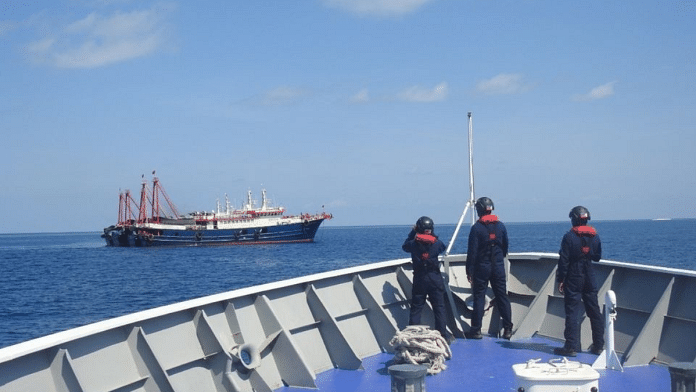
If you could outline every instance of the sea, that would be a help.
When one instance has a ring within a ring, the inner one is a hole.
[[[127,248],[107,247],[99,232],[71,233],[0,234],[0,348],[60,331],[118,316],[186,300],[241,288],[315,273],[407,257],[400,247],[410,231],[411,226],[375,226],[355,227],[321,226],[313,243],[258,245],[219,247]],[[603,259],[692,270],[696,270],[696,219],[663,220],[591,221],[603,242]],[[532,223],[506,223],[511,252],[558,252],[562,236],[570,227],[569,222],[536,222]],[[451,254],[466,253],[468,227],[465,223],[454,242]],[[453,224],[436,226],[436,234],[448,245],[456,228]]]

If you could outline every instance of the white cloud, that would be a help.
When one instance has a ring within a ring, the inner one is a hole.
[[[326,5],[332,7],[344,10],[358,15],[367,16],[397,16],[413,12],[425,4],[434,0],[323,0]]]
[[[48,51],[52,47],[56,40],[53,38],[44,38],[44,39],[37,41],[34,42],[28,45],[27,49],[31,52],[43,52]]]
[[[490,95],[502,95],[515,94],[527,91],[530,88],[524,82],[522,74],[500,74],[490,79],[481,81],[476,86],[476,90],[479,92]]]
[[[350,102],[355,103],[364,103],[369,101],[370,99],[368,89],[362,89],[350,98]]]
[[[258,98],[253,100],[254,103],[265,106],[286,105],[293,104],[310,95],[309,91],[305,89],[286,86],[282,86],[268,91]]]
[[[429,102],[442,101],[446,99],[448,95],[448,86],[446,82],[442,82],[433,88],[429,89],[418,86],[414,86],[407,89],[398,94],[398,99],[410,102]]]
[[[572,97],[572,100],[577,101],[590,101],[607,98],[614,95],[614,86],[618,81],[613,81],[591,89],[588,93],[576,95]]]
[[[0,21],[0,37],[1,37],[5,34],[17,28],[18,27],[18,23],[11,21]]]
[[[167,11],[159,8],[127,12],[117,12],[107,17],[93,12],[82,19],[72,23],[62,29],[61,33],[48,36],[27,46],[28,51],[36,61],[64,68],[94,68],[148,55],[153,53],[167,44],[166,40],[167,30],[165,20]]]
[[[328,209],[338,207],[343,207],[350,206],[350,204],[344,199],[335,199],[324,205],[324,207]]]

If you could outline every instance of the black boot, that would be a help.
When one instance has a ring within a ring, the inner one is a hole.
[[[603,348],[604,344],[600,345],[598,345],[594,344],[590,346],[589,350],[592,354],[596,355],[600,355],[604,349]]]
[[[576,357],[577,353],[575,350],[568,348],[565,346],[562,347],[554,349],[554,354],[566,357]]]
[[[471,330],[469,332],[465,332],[465,337],[468,339],[475,339],[477,340],[482,339],[482,335],[479,329],[478,331]]]

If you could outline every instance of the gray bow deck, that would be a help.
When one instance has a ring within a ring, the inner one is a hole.
[[[410,260],[399,259],[252,287],[191,300],[96,323],[0,349],[0,392],[54,391],[67,392],[181,392],[268,391],[291,387],[336,390],[333,386],[321,387],[324,378],[342,378],[345,370],[362,383],[366,379],[388,383],[384,364],[391,359],[389,340],[407,325],[412,272]],[[693,362],[696,358],[696,306],[696,272],[605,261],[595,265],[602,304],[605,292],[611,288],[618,298],[615,345],[626,371],[606,377],[606,382],[616,377],[621,390],[644,375],[654,381],[650,390],[663,390],[669,379],[666,367],[649,363]],[[535,358],[547,359],[552,347],[562,339],[564,322],[563,299],[555,290],[556,254],[511,254],[508,288],[515,326],[512,342],[488,338],[478,341],[457,340],[454,357],[445,375],[429,377],[427,382],[469,387],[475,378],[489,386],[507,386],[512,375],[511,365]],[[450,328],[458,337],[469,327],[467,301],[471,291],[464,274],[464,255],[448,257],[452,298]],[[254,344],[260,352],[260,365],[248,372],[231,353],[240,344]],[[484,315],[484,333],[494,336],[501,326],[494,307]],[[590,345],[589,320],[582,324],[583,349]],[[432,312],[425,308],[423,322],[432,325]],[[356,390],[389,390],[364,386]],[[578,360],[591,363],[594,359],[582,357]]]

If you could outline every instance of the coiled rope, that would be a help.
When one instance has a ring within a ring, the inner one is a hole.
[[[395,363],[425,364],[429,365],[428,374],[436,374],[446,369],[445,360],[452,358],[452,353],[448,344],[444,337],[437,330],[430,330],[427,326],[417,325],[412,325],[399,332],[391,339],[390,344],[396,351],[394,359]]]

